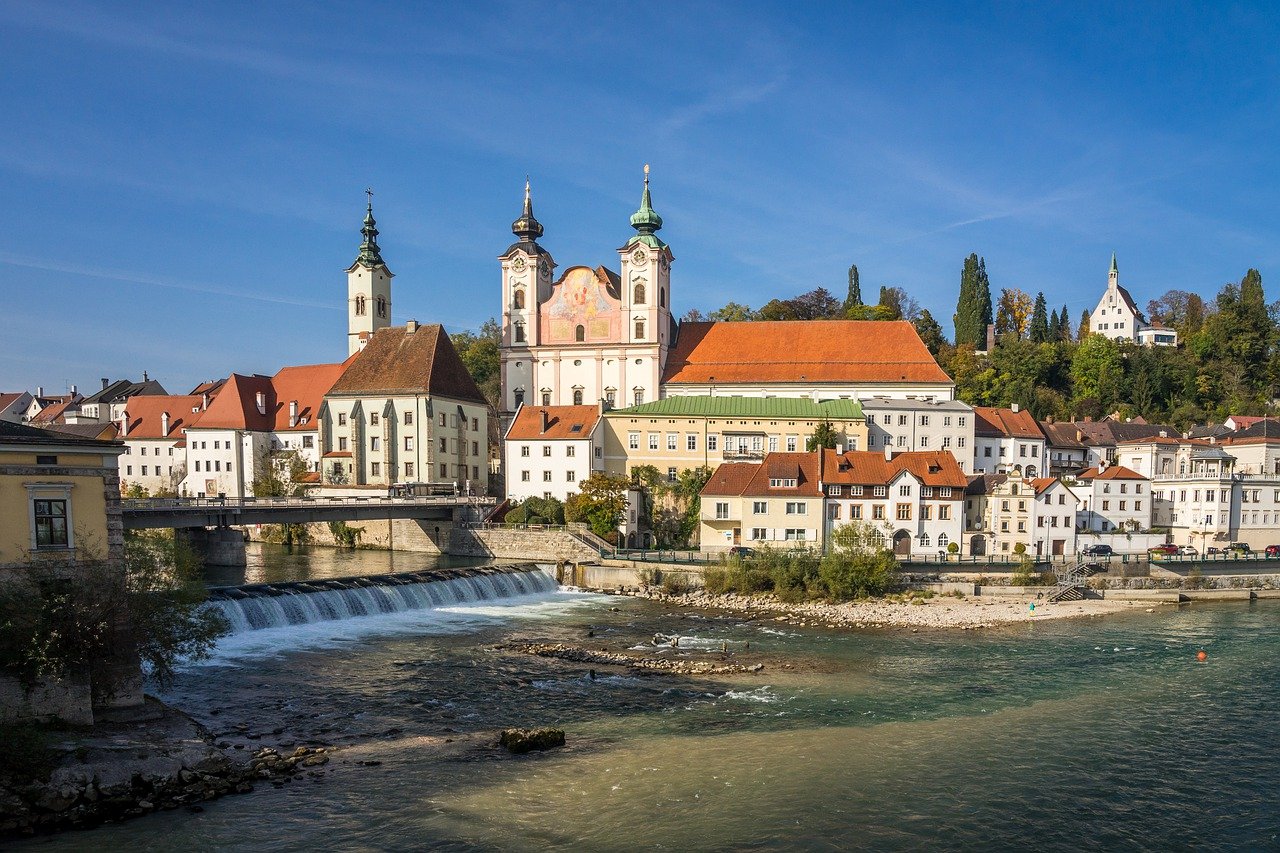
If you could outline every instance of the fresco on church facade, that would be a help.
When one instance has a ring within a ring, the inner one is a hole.
[[[542,313],[542,339],[544,343],[611,342],[619,340],[621,328],[620,302],[608,292],[607,284],[592,268],[576,267],[566,271]],[[582,332],[580,340],[579,326]]]

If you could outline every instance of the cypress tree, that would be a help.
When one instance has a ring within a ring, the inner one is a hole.
[[[978,303],[978,256],[972,253],[963,264],[957,309],[953,318],[956,345],[968,344],[976,347],[985,342],[985,329],[981,321],[981,307]]]
[[[1044,343],[1050,341],[1050,330],[1046,302],[1043,292],[1039,292],[1036,298],[1029,327],[1029,339],[1035,343]]]
[[[850,265],[848,272],[848,289],[846,298],[842,307],[847,314],[851,309],[863,305],[860,288],[859,273],[856,265]]]
[[[979,258],[977,267],[976,296],[978,303],[978,317],[979,333],[981,340],[985,341],[987,329],[993,322],[993,306],[990,283],[985,267],[985,258]]]

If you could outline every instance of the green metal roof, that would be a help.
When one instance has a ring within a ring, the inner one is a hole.
[[[674,396],[660,400],[608,412],[606,416],[681,416],[809,419],[854,420],[863,418],[862,406],[857,400],[840,399],[817,402],[808,399],[776,397],[772,398],[709,396]]]

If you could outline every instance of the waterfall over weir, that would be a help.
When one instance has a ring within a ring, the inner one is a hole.
[[[209,604],[219,609],[228,620],[234,633],[254,630],[464,604],[553,591],[558,587],[552,574],[532,564],[439,569],[415,572],[308,581],[298,581],[219,588],[210,591]]]

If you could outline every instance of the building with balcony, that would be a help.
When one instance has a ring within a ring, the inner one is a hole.
[[[821,423],[830,422],[837,434],[837,443],[842,450],[859,450],[867,447],[867,430],[861,405],[855,400],[832,400],[817,402],[801,398],[679,396],[631,407],[604,412],[604,462],[608,472],[625,476],[638,466],[651,465],[673,482],[681,471],[705,466],[712,469],[725,462],[761,462],[768,454],[805,452],[807,440]]]

